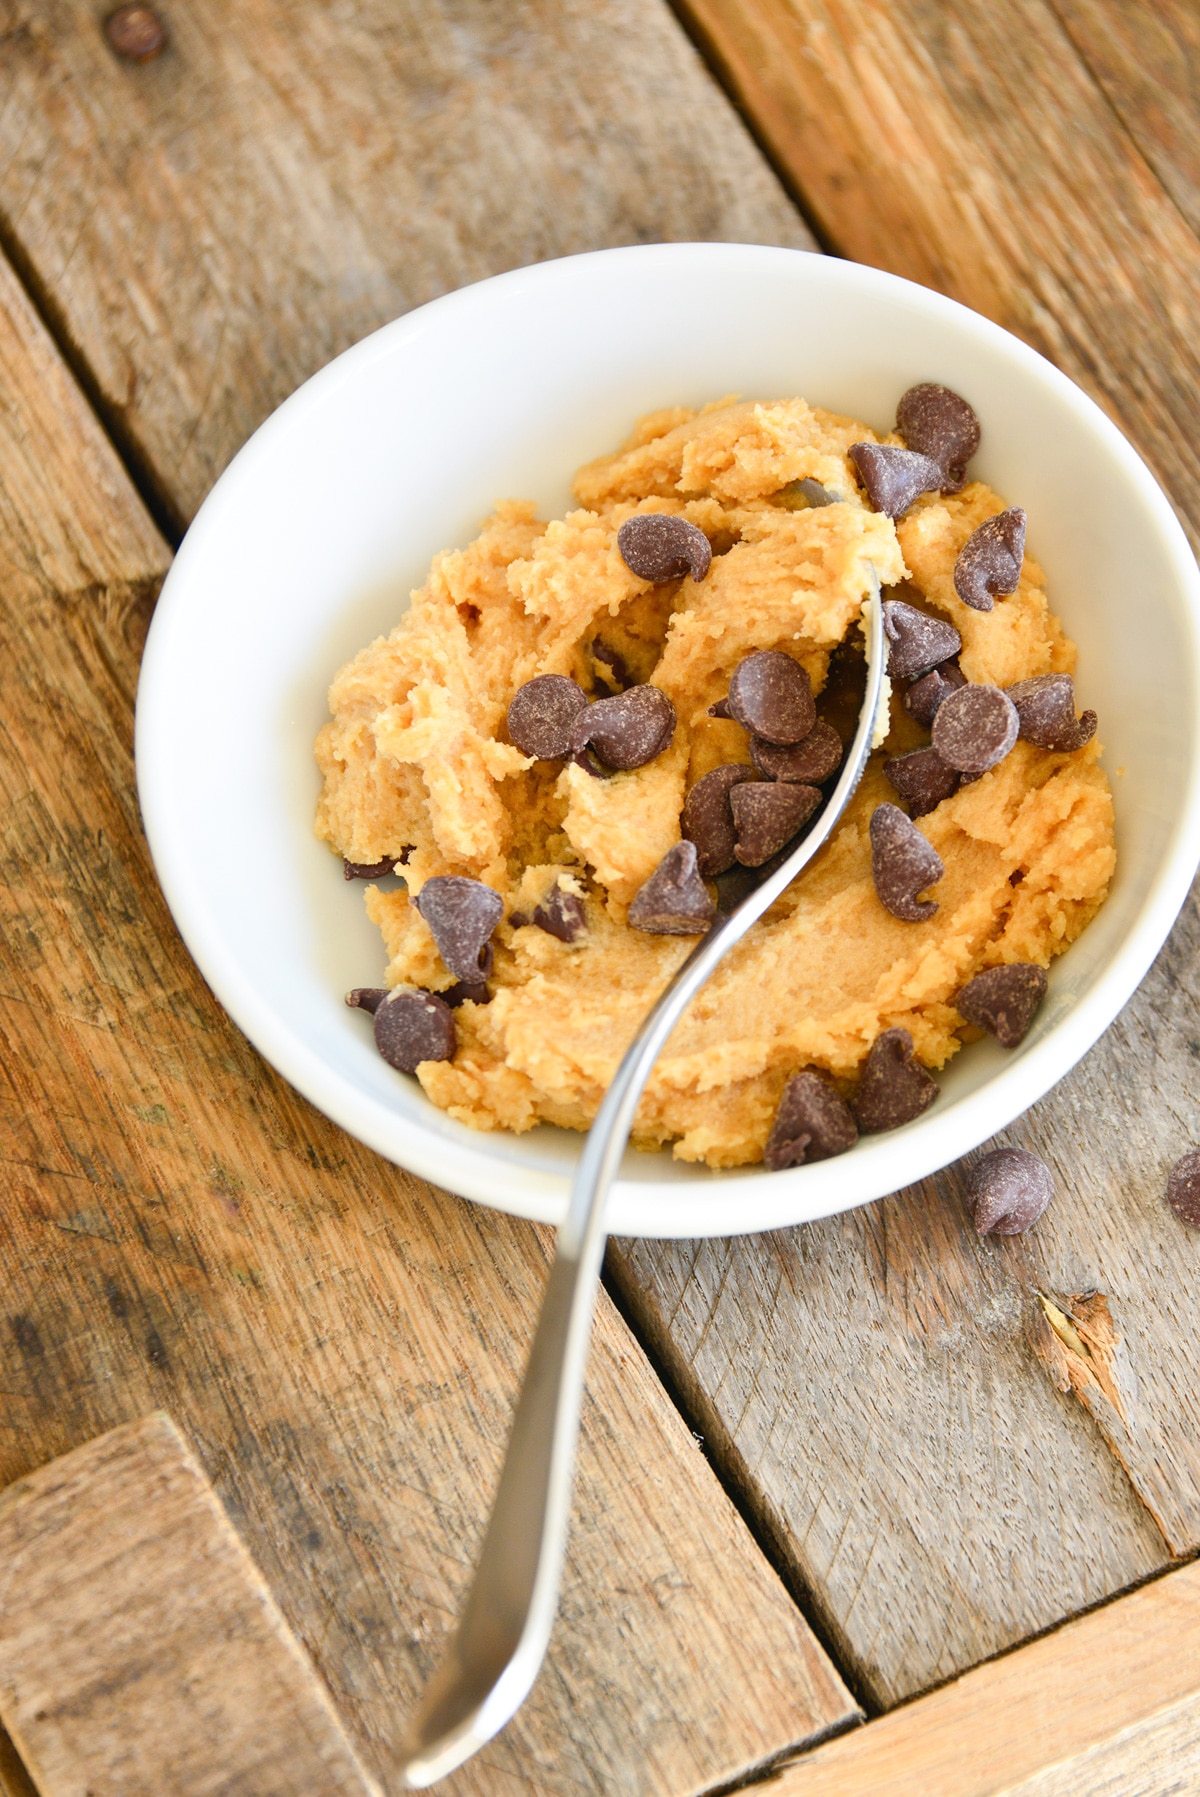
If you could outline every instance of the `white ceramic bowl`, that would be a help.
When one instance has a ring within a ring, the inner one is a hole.
[[[581,1138],[545,1126],[524,1136],[474,1133],[450,1120],[377,1057],[362,1017],[343,1006],[345,989],[379,979],[383,954],[354,885],[310,828],[318,784],[311,753],[331,675],[356,648],[392,626],[436,550],[465,543],[497,497],[532,497],[549,517],[567,507],[575,466],[615,446],[641,412],[736,393],[767,398],[797,394],[886,430],[908,385],[933,378],[965,394],[982,418],[983,443],[972,470],[1029,513],[1029,546],[1047,570],[1051,602],[1078,643],[1080,703],[1096,707],[1117,809],[1119,868],[1107,905],[1052,971],[1048,998],[1017,1052],[982,1042],[954,1059],[934,1109],[900,1131],[864,1139],[848,1156],[782,1173],[712,1171],[629,1151],[609,1212],[613,1232],[661,1237],[728,1234],[783,1226],[861,1204],[942,1167],[1010,1122],[1074,1065],[1122,1007],[1167,935],[1200,857],[1200,577],[1183,533],[1155,479],[1113,425],[1067,378],[1012,336],[946,298],[877,271],[818,255],[745,245],[687,244],[611,250],[531,267],[449,295],[383,328],[308,381],[254,436],[218,482],[185,540],[154,617],[138,695],[137,752],[140,798],[155,863],[180,931],[217,996],[268,1060],[327,1115],[384,1156],[476,1200],[539,1219],[558,1219]]]

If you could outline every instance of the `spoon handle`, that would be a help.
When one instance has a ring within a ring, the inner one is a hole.
[[[871,568],[872,592],[863,607],[868,667],[867,686],[856,735],[843,771],[815,827],[782,865],[696,945],[647,1016],[605,1094],[580,1158],[532,1344],[499,1482],[472,1584],[456,1634],[417,1708],[404,1752],[403,1775],[409,1788],[423,1788],[452,1772],[498,1732],[524,1700],[542,1663],[555,1618],[570,1508],[573,1467],[588,1344],[605,1241],[604,1200],[618,1171],[642,1091],[663,1047],[687,1006],[724,957],[826,843],[859,783],[874,744],[876,720],[885,683],[885,642],[878,584]]]

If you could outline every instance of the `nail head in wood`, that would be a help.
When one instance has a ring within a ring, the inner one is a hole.
[[[155,10],[145,5],[129,4],[118,8],[105,19],[103,28],[107,42],[116,55],[126,61],[144,63],[154,59],[165,49],[168,41],[168,33],[164,22]]]

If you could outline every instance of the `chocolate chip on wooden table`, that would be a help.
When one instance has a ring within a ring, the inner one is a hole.
[[[1053,1179],[1049,1168],[1039,1157],[1026,1150],[1015,1148],[1001,1148],[986,1155],[972,1167],[967,1177],[967,1195],[976,1229],[980,1235],[996,1234],[1009,1236],[1023,1234],[1043,1215],[1054,1195]]]
[[[428,879],[413,903],[432,933],[436,947],[445,965],[459,980],[476,983],[490,972],[492,961],[491,935],[503,912],[503,904],[498,894],[481,882],[464,876],[447,875]]]
[[[705,775],[692,786],[686,797],[681,818],[681,835],[696,846],[698,872],[708,878],[723,873],[734,865],[737,834],[729,801],[730,790],[735,786],[753,778],[753,770],[744,763],[721,765]]]
[[[676,710],[666,693],[654,685],[642,684],[592,703],[577,719],[574,747],[579,751],[589,746],[607,767],[618,770],[631,770],[647,764],[671,744],[676,729]]]
[[[870,823],[873,880],[878,897],[886,909],[901,921],[922,923],[932,917],[939,907],[935,901],[920,901],[917,895],[939,881],[946,872],[941,858],[905,813],[893,804],[885,803],[875,808]]]
[[[884,628],[889,644],[887,673],[891,679],[913,679],[926,673],[958,654],[963,646],[960,634],[948,621],[930,616],[903,601],[891,600],[883,603]]]
[[[904,697],[904,706],[915,721],[929,728],[942,701],[953,691],[967,683],[956,661],[948,660],[912,683]]]
[[[825,781],[840,767],[844,752],[842,740],[830,724],[819,718],[808,734],[796,745],[776,745],[756,736],[751,737],[749,749],[754,767],[768,779],[797,784],[818,785]]]
[[[764,1152],[764,1163],[769,1170],[779,1170],[832,1157],[851,1149],[858,1139],[858,1130],[850,1109],[830,1081],[812,1070],[806,1070],[792,1077],[784,1089]]]
[[[909,448],[927,456],[943,470],[941,490],[946,493],[959,492],[965,483],[966,464],[978,448],[981,435],[978,418],[967,401],[952,390],[937,383],[925,382],[911,387],[902,397],[897,408],[896,426]]]
[[[946,696],[934,717],[931,733],[932,745],[947,765],[967,774],[980,774],[994,767],[1011,751],[1017,740],[1019,725],[1017,709],[1006,693],[998,687],[980,684],[969,684]]]
[[[958,789],[960,776],[957,771],[948,767],[934,748],[928,747],[886,760],[883,765],[884,774],[909,807],[911,818],[926,815]]]
[[[1026,514],[1022,508],[1012,508],[986,520],[975,529],[960,552],[955,565],[954,582],[956,593],[963,602],[977,611],[992,611],[996,597],[1004,597],[1016,592],[1019,585],[1026,535]]]
[[[1071,752],[1085,746],[1096,732],[1097,714],[1090,709],[1076,718],[1073,678],[1067,674],[1048,673],[1016,684],[1004,690],[1018,712],[1020,737],[1038,747],[1055,752]]]
[[[871,1046],[851,1106],[860,1130],[867,1133],[876,1133],[896,1128],[920,1116],[938,1096],[939,1086],[915,1059],[912,1035],[907,1029],[896,1027],[884,1031]]]
[[[653,873],[636,894],[628,912],[628,921],[632,927],[651,933],[685,935],[702,934],[711,924],[716,908],[698,871],[696,847],[689,841],[681,841],[668,850]]]
[[[748,782],[733,787],[729,796],[736,832],[736,858],[743,866],[760,867],[789,842],[822,802],[823,794],[815,786],[788,783]]]
[[[556,881],[555,885],[533,911],[532,921],[534,925],[565,943],[574,943],[586,929],[586,911],[581,897],[560,881]]]
[[[388,988],[356,988],[346,993],[345,1002],[348,1007],[363,1009],[373,1015],[388,995]]]
[[[678,515],[654,512],[637,514],[625,520],[619,528],[617,541],[620,554],[631,572],[648,581],[660,583],[690,574],[694,582],[702,581],[708,573],[712,557],[710,541],[697,526]]]
[[[524,754],[541,759],[554,759],[565,757],[574,751],[577,721],[588,705],[587,696],[577,683],[564,675],[545,674],[528,681],[518,689],[508,707],[507,728],[510,741]]]
[[[942,468],[928,456],[897,446],[863,442],[851,446],[848,453],[855,465],[874,508],[895,520],[902,516],[923,492],[940,490],[944,477]]]
[[[1183,1156],[1172,1169],[1167,1183],[1167,1202],[1183,1222],[1191,1227],[1200,1229],[1200,1148],[1196,1148]]]
[[[1014,963],[989,968],[977,975],[962,988],[954,1002],[957,1010],[966,1022],[987,1031],[1005,1048],[1015,1047],[1023,1040],[1046,993],[1048,981],[1046,971],[1036,964]]]
[[[374,1013],[374,1036],[377,1049],[384,1060],[401,1072],[413,1074],[421,1062],[452,1060],[456,1046],[456,1025],[450,1008],[441,997],[427,992],[396,989],[389,993]]]
[[[166,26],[158,13],[148,6],[139,4],[127,4],[119,7],[104,19],[104,33],[111,49],[124,60],[140,63],[148,62],[159,55],[167,45],[168,37]]]
[[[817,719],[810,678],[805,669],[789,655],[775,649],[754,652],[739,663],[733,674],[726,703],[730,717],[769,743],[786,746],[797,743],[809,734]]]

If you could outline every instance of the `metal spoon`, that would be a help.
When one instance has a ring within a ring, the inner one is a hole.
[[[878,582],[871,568],[872,592],[862,608],[869,670],[859,724],[843,771],[815,826],[781,866],[703,937],[652,1008],[612,1080],[586,1140],[562,1225],[496,1494],[472,1584],[457,1632],[415,1712],[401,1764],[408,1788],[425,1788],[461,1765],[504,1726],[528,1694],[543,1660],[556,1613],[570,1507],[573,1467],[586,1358],[605,1240],[604,1201],[621,1162],[637,1104],[657,1058],[685,1009],[725,956],[817,853],[839,821],[861,778],[877,734],[876,720],[885,686],[885,642]]]

